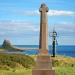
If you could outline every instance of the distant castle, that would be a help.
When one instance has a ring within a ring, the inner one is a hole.
[[[2,45],[2,48],[7,48],[5,49],[12,48],[13,47],[10,42],[10,41],[5,39]]]

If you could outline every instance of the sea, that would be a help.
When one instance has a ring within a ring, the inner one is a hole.
[[[61,55],[69,57],[71,57],[75,58],[75,45],[63,45],[59,46],[56,46],[56,50],[55,51],[56,55],[60,55],[61,57]],[[25,50],[19,53],[29,55],[35,55],[39,54],[39,51],[37,50]],[[15,47],[22,48],[39,48],[39,45],[15,45]],[[48,54],[51,55],[52,55],[52,46],[48,46]],[[16,53],[18,53],[17,51]]]
[[[56,46],[56,50],[55,51],[56,55],[61,55],[69,57],[74,57],[75,59],[75,45],[63,45],[59,46]],[[39,54],[39,51],[37,50],[26,50],[21,53],[25,54],[30,55],[35,55]],[[16,47],[23,48],[39,48],[39,45],[15,45]],[[52,55],[52,46],[48,46],[48,51],[49,55]]]

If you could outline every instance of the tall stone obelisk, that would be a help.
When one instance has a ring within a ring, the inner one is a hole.
[[[39,49],[44,50],[48,50],[48,27],[47,20],[48,22],[47,17],[48,8],[45,4],[41,4],[41,6],[39,10],[40,12],[40,36],[39,45]]]

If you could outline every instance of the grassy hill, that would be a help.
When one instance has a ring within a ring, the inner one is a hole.
[[[12,70],[16,69],[14,70],[19,69],[26,68],[27,69],[31,68],[35,63],[33,58],[29,56],[25,55],[17,54],[1,54],[0,52],[0,69],[3,70],[1,69],[5,70],[3,69],[7,70],[11,70],[14,69]]]
[[[34,64],[35,66],[35,62],[34,59],[36,59],[36,56],[30,56],[18,54],[0,54],[0,75],[32,75],[32,68]],[[75,75],[75,58],[68,57],[58,56],[54,58],[52,56],[51,58],[53,61],[53,66],[55,69],[55,71],[56,75]]]

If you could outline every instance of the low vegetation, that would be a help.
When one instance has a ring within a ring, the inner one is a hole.
[[[67,67],[74,67],[75,65],[75,58],[68,57],[64,56],[57,56],[54,58],[52,57],[53,62],[53,66],[56,67],[64,67],[62,66]]]
[[[0,54],[0,75],[32,75],[32,66],[36,64],[35,63],[34,59],[36,59],[36,56],[31,56],[31,57],[27,55],[15,54]],[[53,65],[55,69],[55,75],[75,75],[75,58],[68,57],[58,56],[54,58],[52,56],[51,58],[53,61]]]
[[[8,70],[10,70],[15,69],[13,70],[24,68],[28,69],[32,67],[35,63],[33,58],[29,56],[25,55],[17,54],[0,54],[0,69],[3,70],[1,69],[5,70],[3,69]]]
[[[58,67],[55,69],[55,73],[57,74],[54,75],[75,75],[75,66],[73,67],[68,67],[70,66],[66,67],[62,66],[64,67]]]
[[[56,75],[75,75],[75,58],[68,57],[58,56],[54,58],[52,58],[53,62],[53,67],[54,65]]]

